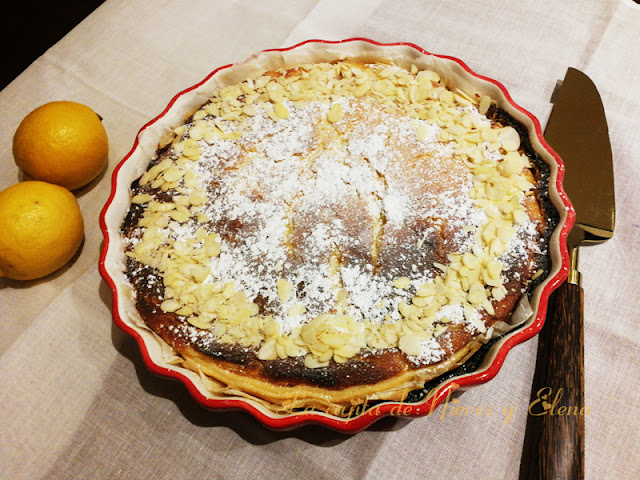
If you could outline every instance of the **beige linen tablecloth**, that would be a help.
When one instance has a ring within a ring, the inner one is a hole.
[[[417,419],[385,418],[357,435],[341,435],[315,426],[286,433],[269,431],[243,412],[210,412],[200,407],[179,383],[154,376],[144,367],[136,343],[111,324],[111,292],[99,275],[97,263],[102,240],[97,217],[110,191],[110,173],[131,147],[139,127],[160,113],[174,94],[195,83],[219,66],[241,60],[259,50],[290,45],[309,38],[339,39],[362,36],[385,42],[408,41],[432,52],[459,57],[478,73],[500,80],[519,104],[536,114],[544,126],[551,109],[550,94],[569,66],[581,69],[592,78],[600,90],[608,118],[615,164],[617,226],[614,238],[602,246],[581,249],[581,270],[584,276],[586,364],[586,478],[591,479],[640,478],[640,411],[638,399],[640,340],[640,180],[640,7],[630,0],[516,1],[306,0],[173,1],[109,0],[0,93],[3,120],[0,126],[0,190],[22,179],[11,155],[11,138],[21,119],[37,105],[62,98],[85,103],[102,115],[110,140],[109,167],[102,180],[76,193],[86,222],[84,246],[71,265],[44,280],[24,283],[0,280],[0,477],[7,479],[69,478],[152,479],[239,478],[290,479],[350,478],[517,479],[537,343],[536,338],[511,350],[497,378],[460,395],[460,406],[492,408],[489,416],[452,416],[441,408],[430,417]]]

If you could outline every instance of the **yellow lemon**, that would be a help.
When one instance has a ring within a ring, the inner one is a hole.
[[[70,191],[60,186],[40,181],[26,181],[14,185],[0,192],[0,276],[20,280],[31,280],[45,276],[64,266],[73,256],[78,249],[83,239],[84,225],[82,215],[76,198]]]
[[[89,183],[101,173],[107,164],[108,158],[108,138],[99,116],[89,106],[69,101],[55,101],[40,106],[27,115],[20,124],[13,138],[13,153],[17,166],[34,179],[58,184],[72,191]]]

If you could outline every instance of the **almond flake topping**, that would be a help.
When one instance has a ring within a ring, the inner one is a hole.
[[[222,89],[194,114],[190,122],[174,130],[175,138],[169,149],[139,180],[141,191],[130,200],[145,209],[138,224],[141,236],[129,239],[128,256],[159,271],[165,289],[160,310],[177,315],[196,328],[210,331],[220,341],[256,348],[259,360],[304,356],[305,366],[318,369],[333,361],[342,364],[365,350],[396,348],[413,358],[436,363],[445,355],[440,340],[449,329],[463,327],[476,334],[487,331],[482,315],[494,315],[494,304],[507,296],[503,275],[508,257],[522,241],[520,232],[535,230],[524,205],[532,186],[528,159],[520,150],[520,136],[515,129],[493,123],[487,117],[492,99],[450,89],[435,71],[339,62],[302,66],[289,72],[272,72]],[[443,259],[396,274],[379,274],[384,235],[402,231],[402,226],[418,215],[439,220],[410,242],[415,252],[438,239],[445,225],[459,223],[456,247]],[[405,185],[396,182],[400,176],[390,153],[404,145],[433,160],[431,168],[456,168],[468,182],[457,193],[443,191],[416,203],[410,189],[421,184],[420,171]],[[326,214],[344,202],[359,202],[367,208],[370,236],[350,234],[346,218]],[[303,247],[315,270],[305,278],[290,265],[292,234]],[[245,222],[260,233],[238,231],[247,237],[230,242],[225,221]],[[358,115],[373,116],[381,122],[362,132],[353,122]],[[227,183],[214,192],[211,181],[225,168]],[[369,261],[355,261],[349,254],[367,248]],[[244,281],[267,267],[264,283]],[[301,224],[304,214],[319,220],[315,227]],[[459,315],[443,314],[447,309],[459,309]],[[324,149],[315,150],[314,140]],[[158,190],[168,195],[156,198]],[[393,132],[403,138],[394,141]]]

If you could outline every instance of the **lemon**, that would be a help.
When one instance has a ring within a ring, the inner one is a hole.
[[[108,158],[108,138],[99,116],[89,106],[69,101],[55,101],[40,106],[27,115],[22,121],[16,131],[13,140],[13,153],[17,166],[32,178],[60,185],[70,190],[79,188],[89,183],[101,173],[107,164]]]
[[[73,256],[78,249],[83,239],[84,224],[81,212],[75,196],[68,190],[60,186],[40,181],[26,181],[14,185],[0,192],[0,266],[0,277],[6,277],[18,280],[31,280],[45,276],[64,266]]]

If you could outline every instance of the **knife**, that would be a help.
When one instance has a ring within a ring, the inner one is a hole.
[[[570,257],[569,278],[550,296],[545,323],[539,335],[538,353],[528,413],[520,472],[520,480],[558,480],[563,479],[578,480],[584,478],[584,416],[589,412],[584,403],[583,292],[578,268],[579,248],[584,245],[601,243],[612,237],[615,223],[615,206],[612,156],[605,113],[600,96],[594,84],[585,74],[574,68],[569,68],[564,79],[557,87],[551,100],[555,104],[545,131],[545,139],[565,163],[564,188],[576,211],[576,222],[569,234],[567,241]]]

